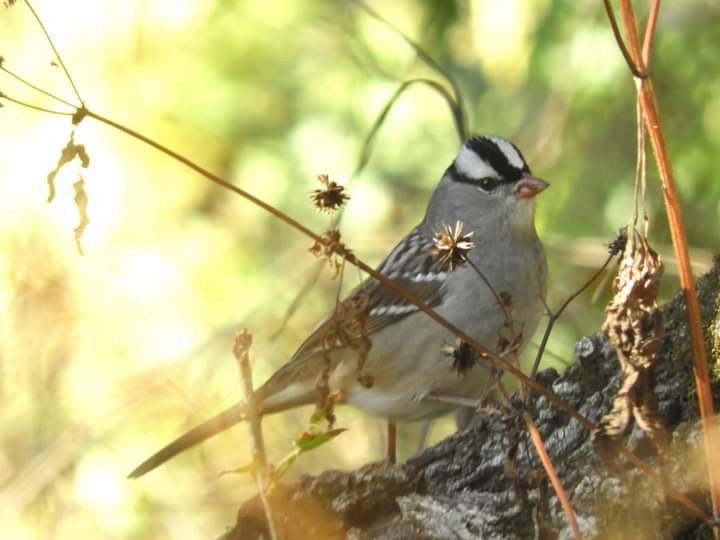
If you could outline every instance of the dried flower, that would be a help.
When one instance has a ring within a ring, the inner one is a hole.
[[[608,253],[612,255],[617,255],[623,253],[625,249],[627,242],[627,228],[622,226],[618,231],[614,240],[608,244]]]
[[[320,259],[327,259],[332,269],[337,273],[342,266],[344,260],[340,253],[350,253],[341,241],[341,232],[334,228],[327,231],[321,235],[319,240],[314,243],[309,249],[310,253]]]
[[[457,221],[454,228],[446,224],[442,224],[441,230],[435,232],[434,239],[434,246],[432,250],[433,255],[438,258],[437,263],[452,272],[456,266],[466,262],[468,253],[476,246],[472,240],[473,231],[466,233],[463,232],[463,226],[461,222]]]
[[[313,191],[312,198],[315,206],[318,210],[330,213],[337,211],[350,198],[345,192],[345,188],[334,181],[330,180],[328,175],[318,175],[317,179],[320,183],[322,187]]]
[[[471,346],[458,338],[454,346],[447,343],[443,344],[442,350],[448,357],[452,359],[452,369],[461,375],[465,375],[473,368],[478,361],[478,354]]]

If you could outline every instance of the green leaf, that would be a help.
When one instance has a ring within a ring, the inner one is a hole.
[[[317,433],[309,432],[304,432],[294,440],[295,446],[302,452],[311,451],[328,442],[346,430],[346,428],[337,428],[324,432]]]

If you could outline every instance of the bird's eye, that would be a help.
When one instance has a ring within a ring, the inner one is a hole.
[[[489,177],[485,177],[478,181],[479,186],[485,191],[491,191],[497,187],[499,183],[497,179]]]

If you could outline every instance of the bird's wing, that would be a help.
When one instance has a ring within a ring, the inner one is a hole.
[[[291,360],[296,361],[315,355],[330,347],[343,346],[342,340],[369,338],[384,328],[416,312],[418,308],[375,279],[369,278],[351,292],[345,300],[338,304],[334,312],[320,323],[300,347]],[[432,252],[433,242],[417,227],[397,245],[380,264],[377,270],[405,289],[410,291],[432,308],[440,303],[447,273],[438,266]]]

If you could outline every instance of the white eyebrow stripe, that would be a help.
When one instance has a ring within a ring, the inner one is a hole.
[[[495,143],[500,150],[505,156],[510,164],[514,167],[522,170],[526,165],[523,159],[514,146],[507,141],[498,137],[493,136],[489,136],[488,139]]]
[[[472,150],[463,145],[455,161],[455,166],[457,170],[461,175],[474,179],[479,179],[489,177],[498,178],[499,174],[491,165],[481,158]]]

